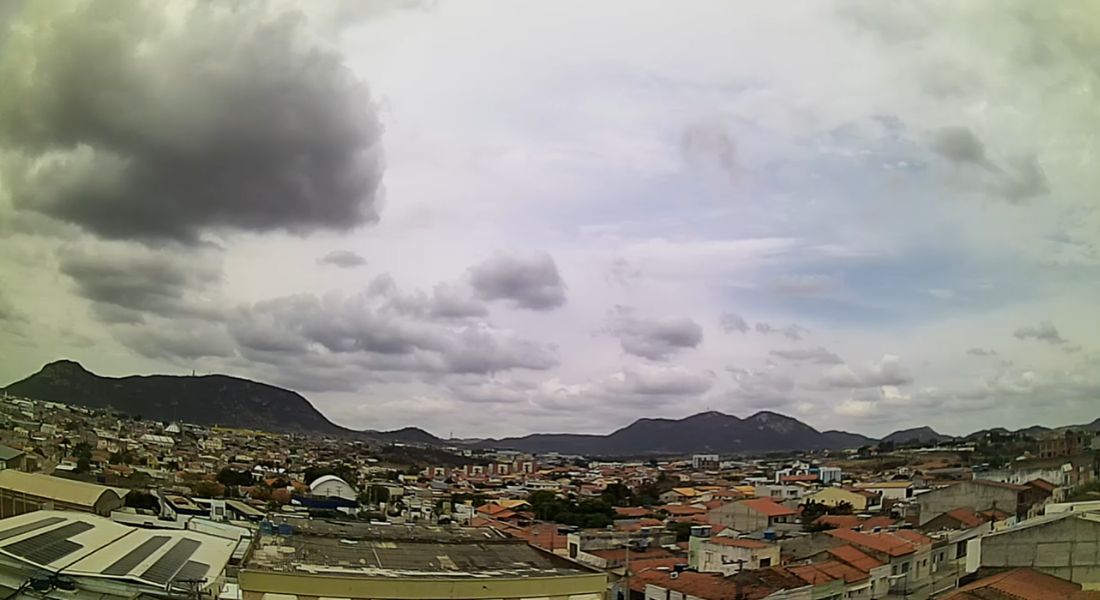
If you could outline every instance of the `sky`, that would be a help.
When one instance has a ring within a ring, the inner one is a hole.
[[[1100,168],[1100,5],[1086,2],[678,2],[623,1],[181,2],[5,2],[0,25],[0,383],[15,381],[62,357],[102,375],[228,373],[295,389],[341,426],[378,429],[418,426],[444,437],[508,436],[537,432],[607,433],[642,417],[681,417],[711,409],[745,417],[763,409],[791,415],[815,427],[877,435],[924,424],[951,435],[984,428],[1083,423],[1100,416]]]

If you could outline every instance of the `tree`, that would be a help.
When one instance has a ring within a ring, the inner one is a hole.
[[[612,483],[607,486],[601,495],[604,500],[612,505],[623,506],[628,506],[632,504],[633,499],[633,495],[630,489],[625,485],[621,483]]]
[[[110,464],[119,464],[130,465],[135,461],[135,457],[128,451],[118,451],[110,454],[108,460]]]
[[[228,487],[241,486],[252,486],[255,482],[255,478],[251,472],[247,471],[237,471],[229,467],[225,467],[219,471],[216,478],[218,482]]]
[[[225,494],[225,486],[219,483],[210,481],[200,481],[192,485],[192,491],[195,496],[207,498],[212,498],[223,497]]]
[[[368,506],[388,503],[390,496],[388,488],[382,485],[374,484],[369,486],[359,494],[357,499],[359,504]]]
[[[690,540],[691,532],[692,522],[674,522],[669,525],[669,528],[676,533],[676,541],[681,542]]]
[[[317,479],[325,475],[335,475],[353,486],[357,486],[358,480],[357,473],[349,466],[342,463],[328,466],[312,466],[304,470],[303,477],[306,483],[311,483]]]

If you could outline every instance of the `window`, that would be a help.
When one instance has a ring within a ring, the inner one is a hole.
[[[909,562],[905,562],[901,564],[901,573],[905,574],[909,572],[910,567],[910,563]]]
[[[760,568],[765,568],[770,566],[771,565],[771,561],[770,557],[760,558],[759,564]]]
[[[967,554],[967,541],[962,541],[957,543],[956,550],[956,557],[959,558],[965,557]]]

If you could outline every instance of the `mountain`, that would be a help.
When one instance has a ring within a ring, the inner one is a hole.
[[[862,446],[875,444],[878,440],[864,435],[850,432],[835,430],[830,430],[821,433],[827,441],[827,447],[832,448],[839,449],[858,448]]]
[[[662,454],[769,452],[854,447],[875,441],[863,436],[841,432],[822,433],[793,418],[767,411],[759,412],[745,419],[711,410],[681,419],[643,418],[608,435],[540,434],[479,442],[478,447],[510,449],[528,452],[551,452],[605,456],[651,455]]]
[[[899,445],[915,442],[922,443],[933,443],[953,440],[954,437],[940,434],[930,427],[924,426],[896,431],[882,438],[881,442],[888,442]]]
[[[46,365],[38,372],[3,389],[10,394],[41,400],[98,408],[111,408],[125,414],[163,421],[182,421],[190,423],[283,432],[340,435],[355,433],[329,421],[301,395],[285,389],[244,379],[223,375],[181,376],[162,375],[114,377],[103,377],[90,372],[76,361],[60,360]]]
[[[379,431],[369,430],[362,432],[370,437],[386,442],[395,442],[439,446],[448,444],[447,442],[424,430],[416,427],[406,427],[400,429],[388,431]]]

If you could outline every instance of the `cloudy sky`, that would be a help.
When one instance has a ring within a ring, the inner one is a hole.
[[[18,380],[52,359],[70,358],[101,374],[223,372],[283,385],[302,392],[335,422],[354,428],[423,427],[441,436],[498,436],[540,431],[607,432],[642,416],[681,417],[710,408],[743,416],[768,408],[816,426],[877,434],[925,423],[952,435],[990,426],[1059,425],[1093,420],[1100,405],[1100,14],[1095,3],[999,2],[882,3],[876,0],[802,3],[666,2],[309,2],[246,2],[38,2],[5,4],[0,23],[0,382]]]

